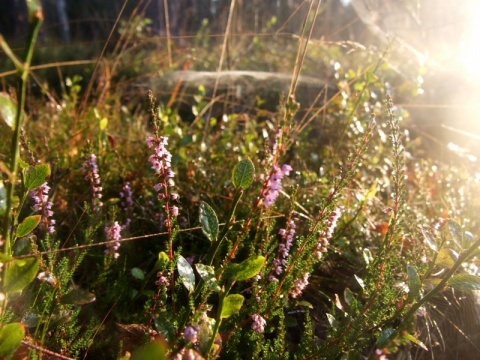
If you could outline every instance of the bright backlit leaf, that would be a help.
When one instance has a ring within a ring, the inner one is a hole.
[[[5,275],[4,292],[17,292],[22,290],[35,279],[38,271],[39,265],[38,259],[34,257],[30,257],[32,258],[18,259],[14,260],[9,267],[4,270],[6,272]]]
[[[421,288],[421,282],[420,278],[417,273],[415,268],[411,265],[407,265],[408,285],[409,291],[407,299],[407,303],[415,300],[419,296]]]
[[[0,357],[5,358],[9,357],[17,350],[21,343],[25,335],[25,330],[23,325],[19,323],[11,323],[4,326],[0,329]]]
[[[265,258],[262,256],[253,256],[238,264],[231,264],[227,269],[224,274],[225,278],[234,280],[235,281],[241,281],[249,279],[257,275],[260,271],[264,265]]]
[[[20,238],[26,236],[32,232],[39,224],[41,220],[41,215],[35,215],[25,218],[18,226],[16,232],[16,237]]]
[[[214,210],[205,202],[201,202],[200,207],[199,220],[201,224],[202,231],[205,235],[211,241],[215,241],[217,238],[219,230],[219,224],[217,216]]]
[[[179,256],[177,264],[177,269],[179,273],[182,282],[189,292],[193,292],[194,291],[195,283],[195,277],[193,269],[186,259],[184,257],[180,256]]]
[[[17,109],[17,106],[9,94],[2,92],[0,94],[0,118],[4,120],[7,125],[13,130],[15,130],[15,121]]]
[[[229,294],[223,301],[223,305],[221,314],[221,318],[227,318],[235,314],[240,310],[242,306],[244,301],[244,297],[242,295],[238,294]]]
[[[49,164],[40,164],[33,167],[29,167],[26,171],[25,182],[25,186],[28,191],[32,190],[40,186],[45,183],[51,172]]]
[[[216,292],[220,291],[220,287],[217,282],[215,275],[214,267],[198,263],[195,266],[198,273],[208,288]]]

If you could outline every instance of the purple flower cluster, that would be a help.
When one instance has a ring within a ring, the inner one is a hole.
[[[84,179],[90,183],[92,190],[92,204],[93,210],[100,210],[98,209],[104,205],[101,201],[102,195],[102,190],[100,178],[98,171],[97,158],[95,154],[91,154],[89,158],[85,160],[82,169],[85,175]]]
[[[252,329],[258,333],[262,333],[264,332],[264,328],[266,324],[266,320],[264,318],[257,314],[255,314],[251,316],[252,321],[253,321],[252,325]]]
[[[316,247],[316,255],[319,260],[323,255],[323,253],[327,251],[327,247],[337,225],[338,219],[340,218],[342,211],[342,207],[336,207],[330,214],[327,219],[325,228],[319,232],[319,241]]]
[[[107,245],[107,249],[103,252],[108,256],[113,256],[114,259],[117,259],[119,256],[118,250],[120,246],[121,232],[122,228],[116,220],[114,223],[109,226],[107,225],[105,229],[106,240],[110,242]]]
[[[280,229],[279,234],[281,237],[282,241],[279,245],[279,254],[277,258],[273,262],[273,268],[276,275],[280,275],[287,264],[287,259],[289,255],[290,249],[293,243],[293,238],[295,234],[296,225],[295,222],[296,219],[290,219],[287,224],[286,229]],[[279,281],[273,274],[269,276],[269,281]]]
[[[42,218],[47,228],[48,234],[53,234],[55,231],[55,221],[53,218],[52,220],[53,212],[51,209],[54,203],[48,200],[48,195],[50,188],[45,181],[45,183],[30,192],[30,195],[34,202],[34,210],[42,214]]]
[[[121,206],[124,213],[127,214],[127,218],[125,219],[125,223],[122,227],[123,229],[127,229],[130,225],[131,221],[130,215],[132,214],[133,205],[132,190],[129,182],[126,182],[123,187],[122,190],[119,195],[120,195],[121,202],[120,200],[120,206]]]
[[[185,340],[186,340],[192,343],[197,343],[198,339],[198,335],[199,327],[197,326],[189,326],[185,328],[183,336],[184,336]]]
[[[277,165],[273,165],[273,169],[271,174],[268,180],[266,185],[268,189],[264,198],[264,204],[266,208],[269,208],[275,201],[278,196],[280,191],[282,187],[282,180],[284,176],[288,176],[292,168],[289,164],[285,164],[280,167]]]
[[[173,206],[169,207],[168,202],[169,199],[176,201],[179,199],[179,195],[175,192],[169,193],[168,188],[176,185],[173,179],[175,175],[171,168],[171,161],[172,155],[165,147],[168,143],[168,138],[163,136],[158,137],[150,136],[146,140],[147,146],[150,148],[154,147],[154,153],[149,157],[149,161],[152,165],[152,169],[155,170],[156,174],[160,181],[154,185],[154,190],[158,193],[156,197],[160,200],[164,200],[166,204],[167,218],[168,223],[171,216],[175,217],[179,215],[179,210],[177,206]]]
[[[294,286],[290,290],[289,292],[292,298],[295,298],[299,296],[303,291],[305,287],[309,284],[308,279],[309,281],[310,274],[309,273],[305,273],[302,277],[296,280],[295,279]]]

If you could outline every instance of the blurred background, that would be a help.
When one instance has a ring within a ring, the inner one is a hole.
[[[385,60],[399,77],[390,84],[395,103],[408,111],[412,127],[416,133],[430,139],[433,147],[437,142],[475,162],[480,153],[480,23],[477,19],[480,9],[480,1],[474,0],[323,0],[315,19],[312,35],[312,48],[334,43],[354,43],[379,53],[386,52]],[[310,7],[316,7],[317,1],[287,0],[143,0],[135,1],[113,0],[43,0],[45,20],[39,46],[43,51],[35,61],[39,64],[96,59],[109,38],[107,52],[127,51],[127,48],[118,49],[124,29],[131,23],[138,27],[137,38],[129,38],[130,43],[151,50],[157,57],[148,58],[149,64],[163,71],[168,68],[216,71],[219,62],[197,59],[194,48],[219,49],[223,41],[229,15],[232,9],[229,48],[223,69],[236,70],[257,70],[274,72],[291,73],[290,63],[283,63],[280,58],[289,56],[280,52],[265,60],[251,56],[247,59],[240,59],[243,48],[250,49],[259,41],[276,43],[283,47],[289,40],[290,47],[283,48],[293,57],[297,49],[294,45],[297,41]],[[1,0],[0,33],[20,52],[26,33],[26,13],[24,0]],[[13,69],[0,51],[0,80],[4,90]],[[325,67],[305,66],[304,74],[328,80]],[[86,79],[91,68],[83,66],[81,71]],[[120,13],[123,21],[119,24],[114,24]],[[188,52],[190,58],[177,61]],[[132,62],[148,61],[131,57]],[[195,65],[185,65],[192,60]]]

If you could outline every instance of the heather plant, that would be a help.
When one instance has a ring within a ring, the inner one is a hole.
[[[0,106],[14,107],[15,121],[9,123],[12,149],[1,164],[0,210],[3,240],[0,329],[0,356],[83,358],[314,359],[407,356],[447,346],[443,321],[456,322],[440,304],[456,301],[468,305],[473,290],[479,289],[477,222],[474,215],[480,204],[467,196],[480,190],[474,171],[417,160],[407,132],[383,82],[382,59],[354,72],[347,63],[331,62],[338,92],[319,110],[311,105],[304,113],[294,97],[295,81],[274,114],[242,120],[242,115],[234,112],[215,118],[203,87],[199,87],[192,110],[195,117],[191,123],[182,120],[174,107],[156,102],[154,91],[140,96],[147,99],[136,113],[116,104],[122,96],[103,93],[101,99],[85,100],[79,77],[70,78],[61,104],[47,108],[37,123],[28,120],[24,104],[29,61],[42,15],[39,3],[30,2],[32,32],[24,65],[0,38],[2,48],[19,68],[21,86],[16,98],[4,96]],[[462,323],[455,324],[458,336],[469,341]],[[41,140],[46,114],[53,123]],[[298,61],[306,56],[301,43],[297,55]],[[137,40],[142,34],[136,30],[132,36]]]

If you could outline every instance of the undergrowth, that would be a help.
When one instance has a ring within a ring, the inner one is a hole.
[[[134,95],[114,88],[130,76],[121,69],[141,54],[116,49],[106,56],[110,88],[99,75],[98,89],[77,75],[65,79],[60,97],[44,95],[36,99],[27,97],[31,60],[42,18],[41,5],[30,1],[30,31],[25,58],[19,59],[1,37],[0,45],[18,71],[19,90],[0,94],[2,123],[0,203],[2,254],[0,353],[2,357],[112,358],[307,359],[422,357],[450,350],[446,332],[450,331],[472,351],[479,351],[471,334],[475,329],[448,312],[454,307],[474,310],[472,290],[480,289],[478,266],[478,199],[472,196],[480,191],[478,175],[463,162],[452,165],[415,157],[416,148],[401,120],[405,116],[394,104],[384,84],[392,74],[383,55],[362,49],[358,44],[330,44],[330,59],[323,64],[334,76],[333,96],[327,86],[312,104],[297,104],[295,93],[304,61],[319,54],[307,52],[310,22],[305,21],[295,58],[290,90],[282,96],[276,112],[260,111],[253,113],[226,111],[218,116],[210,111],[213,104],[202,86],[193,97],[191,123],[181,119],[173,100],[161,104],[152,90]],[[141,18],[132,17],[120,34],[125,44],[142,37]],[[362,64],[355,72],[348,62],[335,61],[345,47],[362,54]],[[256,39],[252,51],[265,52]],[[202,44],[201,31],[194,42]],[[130,69],[135,74],[142,71],[140,67]]]

